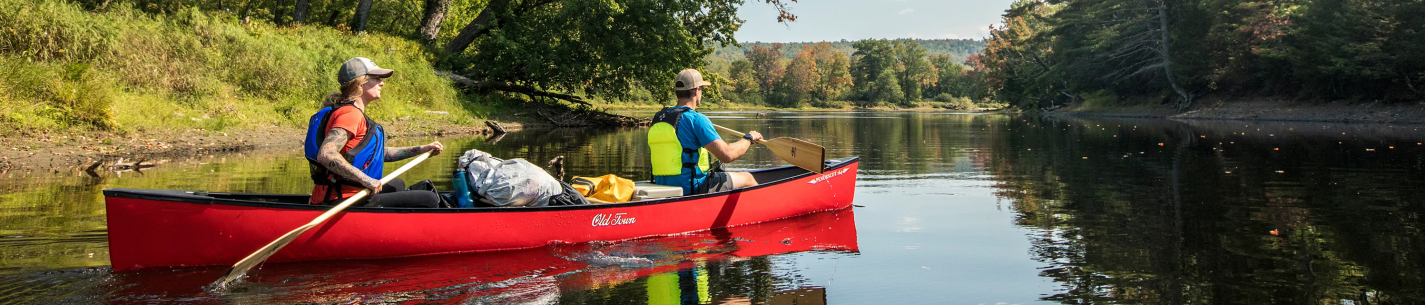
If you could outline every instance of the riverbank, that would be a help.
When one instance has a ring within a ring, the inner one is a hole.
[[[1180,112],[1167,106],[1139,106],[1087,109],[1071,106],[1043,112],[1050,116],[1077,117],[1157,118],[1184,120],[1228,120],[1251,121],[1314,122],[1356,123],[1374,123],[1412,125],[1425,125],[1425,103],[1344,102],[1306,102],[1265,98],[1245,100],[1230,100],[1219,98],[1205,98],[1196,102],[1201,106],[1186,112]]]
[[[0,0],[0,16],[18,26],[0,32],[0,141],[0,172],[58,173],[83,169],[97,163],[103,166],[225,152],[238,152],[271,147],[300,147],[307,121],[323,97],[337,88],[332,72],[341,62],[352,57],[366,57],[397,72],[388,80],[381,100],[366,113],[396,137],[433,137],[489,133],[483,121],[496,120],[515,131],[528,122],[544,124],[551,118],[562,121],[600,119],[560,105],[536,103],[498,93],[463,90],[437,74],[425,45],[409,38],[378,33],[354,35],[331,27],[275,25],[267,22],[249,22],[226,12],[212,12],[190,9],[157,16],[125,4],[90,10],[72,2]]]
[[[221,132],[196,129],[173,132],[138,133],[120,134],[109,132],[46,133],[20,137],[10,136],[0,137],[0,158],[0,174],[23,173],[47,173],[54,174],[81,173],[93,166],[107,168],[115,166],[132,166],[138,163],[161,165],[166,159],[270,149],[301,148],[305,131],[297,128],[278,126],[264,126],[256,128]],[[382,124],[391,139],[419,137],[451,137],[493,133],[490,127],[448,124],[435,121],[405,118]],[[524,129],[526,125],[516,122],[499,122],[505,131],[514,132]]]

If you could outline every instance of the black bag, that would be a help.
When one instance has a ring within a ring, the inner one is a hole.
[[[560,194],[550,197],[547,204],[551,206],[576,205],[586,205],[590,203],[581,195],[579,191],[575,189],[570,185],[561,181],[562,192]]]
[[[437,194],[440,201],[438,205],[439,208],[448,208],[455,207],[452,200],[448,194],[443,195],[439,193],[434,184],[428,179],[416,183],[408,187],[407,190],[420,190],[433,192]]]

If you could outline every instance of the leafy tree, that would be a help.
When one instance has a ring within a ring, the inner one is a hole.
[[[755,93],[760,91],[760,87],[756,72],[751,62],[744,59],[732,61],[730,71],[730,81],[729,85],[732,89],[730,91],[741,94],[750,93]]]
[[[816,74],[820,77],[812,91],[812,98],[822,101],[828,101],[839,96],[852,85],[852,79],[850,73],[850,59],[846,54],[836,49],[829,43],[822,42],[804,48],[805,55],[799,54],[798,57],[808,56],[815,62]]]
[[[859,100],[858,106],[867,107],[873,107],[884,101],[899,105],[904,100],[904,94],[898,80],[901,76],[897,69],[899,63],[896,57],[896,44],[886,40],[863,40],[852,44],[856,50],[852,57],[853,62],[850,69],[854,84],[854,90]]]
[[[1038,35],[1052,29],[1050,18],[1058,8],[1039,0],[1016,0],[1005,13],[1002,20],[1002,26],[991,28],[986,47],[982,52],[982,56],[974,58],[975,64],[985,66],[988,71],[985,76],[989,82],[997,86],[997,99],[1008,102],[1022,109],[1034,109],[1045,103],[1053,104],[1059,95],[1053,93],[1063,88],[1059,82],[1048,79],[1051,66],[1046,57],[1051,53],[1048,43],[1052,41],[1047,35]]]
[[[923,96],[923,89],[933,84],[936,79],[935,71],[927,59],[927,53],[920,44],[910,41],[897,41],[895,47],[898,64],[896,65],[899,76],[898,80],[904,97],[903,103],[907,106],[912,102],[919,101]]]
[[[817,67],[815,59],[816,55],[811,47],[804,47],[802,51],[787,65],[786,70],[778,85],[783,100],[780,106],[796,108],[803,106],[812,99],[814,90],[821,79]]]
[[[956,62],[948,56],[940,55],[931,55],[928,59],[932,67],[934,67],[936,75],[936,81],[931,88],[925,94],[937,96],[943,93],[951,93],[949,84],[955,80],[966,68],[962,65]]]
[[[736,10],[745,0],[676,1],[672,0],[650,0],[657,11],[674,15],[680,26],[691,32],[692,36],[701,41],[714,41],[721,44],[737,44],[731,35],[742,22],[736,18]],[[532,16],[526,15],[542,9],[555,8],[568,5],[601,5],[619,8],[624,5],[615,1],[609,3],[591,4],[565,0],[490,0],[489,4],[446,45],[445,50],[450,53],[464,52],[475,40],[489,34],[494,30],[525,20]],[[759,0],[775,7],[779,11],[778,22],[790,22],[796,20],[796,16],[788,12],[785,0]]]
[[[782,62],[782,56],[780,50],[783,44],[774,44],[770,47],[755,46],[746,53],[747,60],[750,61],[759,81],[760,87],[764,89],[764,93],[770,92],[785,72],[785,68]]]
[[[1054,17],[1060,20],[1058,27],[1046,34],[1056,38],[1052,50],[1061,50],[1050,57],[1058,76],[1067,76],[1068,81],[1090,86],[1074,86],[1078,89],[1088,91],[1094,88],[1108,88],[1130,93],[1145,93],[1167,87],[1176,93],[1179,108],[1189,106],[1193,97],[1179,83],[1174,69],[1167,4],[1159,0],[1070,0]]]

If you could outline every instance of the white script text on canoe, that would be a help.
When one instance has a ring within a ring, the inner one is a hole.
[[[626,225],[635,223],[636,219],[633,217],[625,217],[626,213],[619,213],[615,214],[598,214],[593,217],[592,223],[592,227],[607,226]]]

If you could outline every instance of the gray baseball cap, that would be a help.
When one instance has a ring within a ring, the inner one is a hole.
[[[394,72],[393,70],[380,68],[369,59],[361,57],[355,57],[343,63],[337,73],[338,80],[340,84],[344,84],[362,75],[370,75],[377,78],[383,78],[390,77]]]

